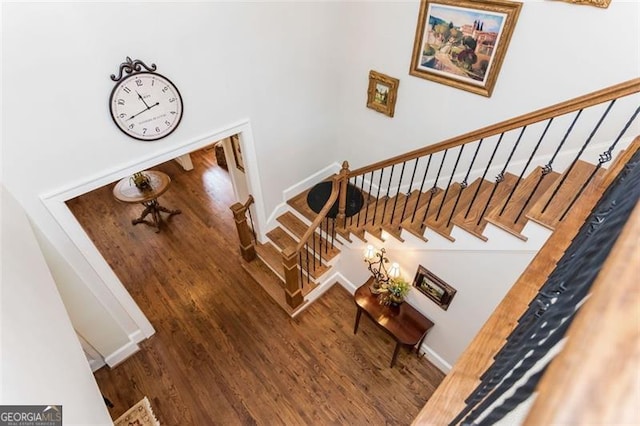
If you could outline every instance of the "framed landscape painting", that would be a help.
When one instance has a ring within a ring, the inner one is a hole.
[[[503,0],[422,0],[418,20],[411,63],[410,74],[485,96],[491,96],[515,26],[522,3]]]
[[[421,265],[419,267],[413,282],[413,286],[438,305],[444,310],[447,310],[456,292],[456,290],[434,274]]]

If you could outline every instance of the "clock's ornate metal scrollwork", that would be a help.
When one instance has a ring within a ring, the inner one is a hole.
[[[110,78],[114,81],[118,81],[122,79],[123,75],[123,71],[128,74],[132,74],[136,72],[141,72],[143,67],[150,72],[156,71],[157,67],[153,62],[150,67],[148,66],[142,61],[138,59],[133,60],[127,56],[126,61],[120,64],[119,69],[118,75],[116,78],[115,74],[111,74]]]

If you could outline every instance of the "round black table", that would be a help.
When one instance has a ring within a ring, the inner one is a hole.
[[[332,188],[332,181],[325,181],[314,186],[307,195],[307,202],[312,211],[319,213],[326,203],[330,196]],[[361,209],[364,203],[364,198],[361,191],[352,184],[347,184],[346,207],[346,217],[352,216],[358,213]],[[336,218],[338,213],[338,199],[336,201],[328,212],[327,217],[332,218]]]

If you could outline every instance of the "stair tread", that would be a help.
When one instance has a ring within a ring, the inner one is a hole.
[[[297,245],[297,241],[288,233],[284,229],[278,226],[266,234],[273,244],[282,252],[285,248],[293,248]]]
[[[260,259],[256,259],[251,262],[242,262],[242,267],[271,298],[273,300],[284,310],[291,316],[298,310],[308,302],[306,301],[295,309],[287,304],[283,281]]]
[[[288,200],[287,199],[287,204],[304,217],[311,222],[315,220],[318,214],[311,209],[308,205],[307,200],[307,196],[311,188],[300,193]],[[349,233],[337,228],[333,232],[339,235],[347,241],[351,242]]]
[[[307,195],[310,190],[306,190],[288,200],[287,204],[293,208],[310,221],[316,220],[317,213],[312,210],[308,205],[307,200]]]
[[[498,184],[484,180],[477,179],[472,185],[463,192],[464,196],[472,198],[465,205],[468,207],[462,209],[452,218],[452,223],[484,241],[488,240],[483,234],[487,221],[485,217],[481,217],[486,206],[485,214],[501,202],[508,194],[514,186],[517,180],[516,175],[506,172],[503,181]],[[469,203],[477,191],[477,195],[475,200],[469,209]],[[491,197],[488,208],[487,203]]]
[[[422,239],[424,239],[423,235],[425,230],[425,227],[423,221],[429,213],[431,213],[434,207],[434,199],[444,191],[440,188],[436,187],[427,190],[420,195],[419,205],[415,212],[415,214],[413,213],[402,222],[402,226],[410,232]],[[415,202],[418,202],[417,197]]]
[[[579,192],[584,183],[594,170],[596,166],[579,159],[567,175],[563,174],[562,177],[556,180],[531,208],[527,215],[528,218],[552,230],[559,223],[560,219],[572,202],[574,198]],[[605,170],[600,168],[591,183],[595,184],[604,176]],[[545,206],[551,198],[551,202],[545,210]],[[558,187],[557,193],[553,195]]]
[[[547,174],[543,174],[543,167],[536,167],[527,177],[520,182],[510,199],[507,198],[487,214],[486,218],[489,222],[498,227],[525,241],[528,239],[521,233],[529,219],[526,214],[527,210],[533,206],[543,195],[555,181],[559,178],[560,174],[556,172],[551,172]]]
[[[366,230],[377,238],[379,239],[383,239],[382,234],[384,231],[398,240],[403,241],[401,237],[400,217],[407,198],[405,194],[400,193],[386,200],[386,207],[384,202],[381,202],[375,215],[375,224],[374,226],[373,221],[365,226]]]
[[[276,219],[282,226],[288,230],[299,240],[309,228],[309,225],[305,223],[294,214],[290,212],[286,212]],[[340,250],[326,238],[321,236],[317,233],[313,236],[314,240],[310,241],[309,246],[312,251],[314,247],[319,251],[322,247],[322,260],[331,260],[340,253]],[[322,231],[325,235],[328,233]],[[298,244],[296,241],[294,245]],[[329,231],[333,231],[330,228]]]
[[[453,217],[452,211],[455,207],[456,212],[460,210],[460,203],[455,204],[458,199],[458,194],[462,197],[461,191],[462,187],[460,183],[454,183],[450,185],[449,190],[438,193],[434,198],[433,204],[439,208],[432,209],[424,223],[431,229],[451,241],[456,240],[450,235],[454,224],[449,219]],[[445,193],[446,191],[446,200],[445,197]]]

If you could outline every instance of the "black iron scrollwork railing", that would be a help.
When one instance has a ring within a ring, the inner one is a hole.
[[[365,206],[358,214],[349,218],[346,227],[353,232],[363,228],[386,230],[393,234],[403,228],[420,233],[433,222],[444,222],[448,229],[456,217],[461,221],[475,221],[480,233],[486,223],[485,214],[494,211],[506,221],[526,222],[524,216],[532,205],[552,183],[555,185],[540,214],[544,214],[555,202],[563,205],[557,217],[562,221],[575,202],[605,164],[610,161],[620,142],[635,135],[628,134],[640,111],[640,78],[625,83],[469,133],[349,172],[347,182],[361,190],[366,199]],[[582,162],[596,164],[595,168],[566,204],[562,190],[574,179],[582,178],[577,166]],[[595,141],[613,141],[605,152],[598,151]],[[536,185],[522,185],[528,176],[537,173]],[[516,210],[507,212],[511,203]],[[558,175],[557,171],[563,175],[555,182]]]
[[[566,332],[576,314],[588,296],[590,288],[633,209],[640,199],[640,149],[633,156],[616,179],[606,191],[537,295],[533,300],[491,365],[481,378],[481,382],[465,401],[466,407],[452,420],[451,425],[491,425],[499,421],[531,396],[537,383],[563,341]]]

